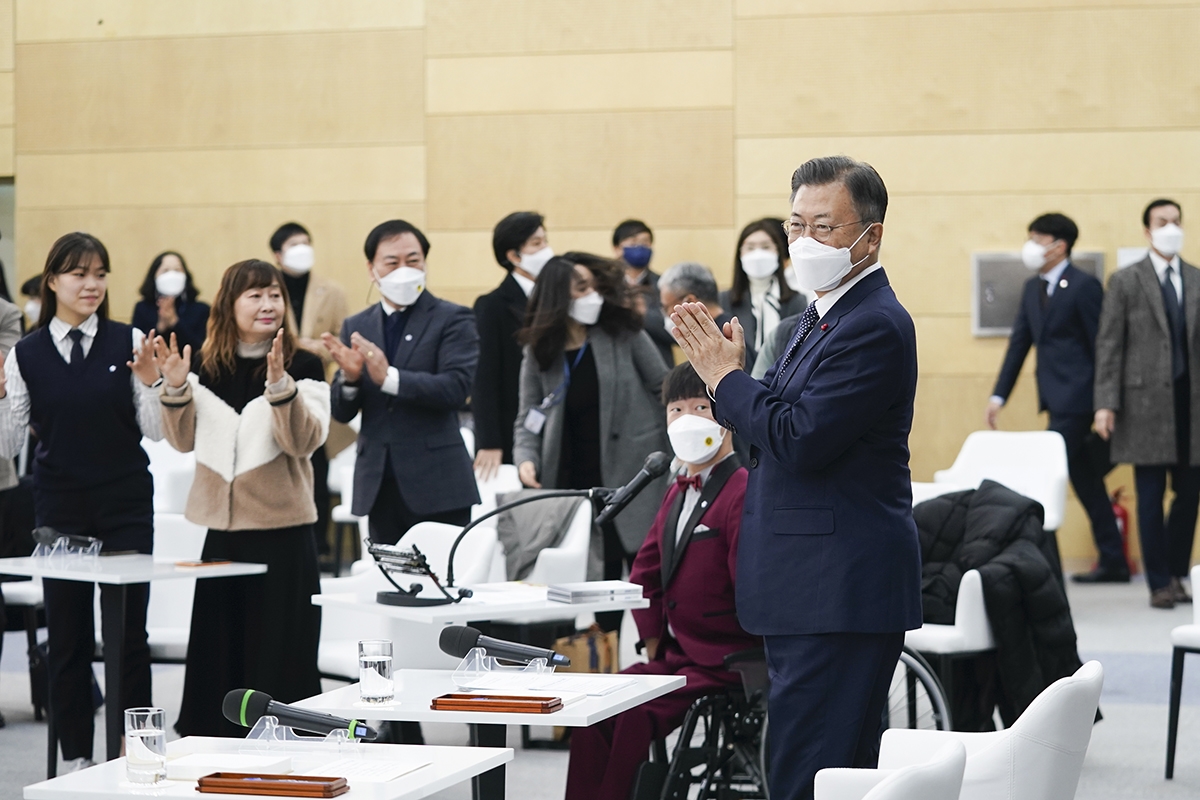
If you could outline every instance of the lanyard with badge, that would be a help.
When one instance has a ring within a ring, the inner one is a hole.
[[[564,353],[564,377],[562,382],[549,394],[541,401],[540,405],[529,409],[523,424],[525,428],[536,435],[540,435],[544,427],[549,409],[559,404],[565,400],[571,381],[571,374],[578,366],[588,347],[588,342],[585,342],[578,352],[573,363],[569,363]]]

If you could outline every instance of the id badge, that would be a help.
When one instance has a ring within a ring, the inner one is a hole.
[[[525,429],[536,435],[540,435],[544,427],[546,420],[546,414],[539,408],[534,407],[529,409],[523,424]]]

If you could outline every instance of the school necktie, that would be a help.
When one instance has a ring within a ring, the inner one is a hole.
[[[781,375],[787,367],[795,353],[815,326],[820,318],[813,300],[803,313],[798,323],[796,332],[789,345],[777,374]]]
[[[83,370],[84,354],[82,344],[82,339],[84,335],[82,330],[77,328],[69,330],[68,335],[73,341],[70,353],[70,367],[73,372],[79,372]]]

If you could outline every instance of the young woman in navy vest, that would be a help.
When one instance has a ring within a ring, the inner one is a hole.
[[[222,700],[228,691],[243,687],[258,689],[287,704],[321,692],[317,656],[321,612],[310,601],[320,591],[313,523],[317,520],[310,455],[325,443],[330,417],[330,396],[320,359],[297,345],[286,288],[278,269],[264,261],[251,260],[232,265],[224,275],[213,304],[204,345],[194,360],[187,345],[180,351],[176,337],[156,340],[156,358],[165,379],[161,397],[165,437],[178,451],[195,451],[197,466],[185,513],[190,521],[208,527],[203,557],[266,564],[269,571],[260,577],[203,580],[196,584],[181,711],[175,729],[182,735],[244,736],[246,732],[222,718]]]
[[[41,283],[41,307],[37,330],[20,341],[8,354],[0,380],[0,457],[11,458],[19,452],[30,424],[37,441],[33,464],[36,523],[66,533],[100,538],[105,551],[151,552],[153,540],[153,484],[141,438],[162,439],[159,379],[150,341],[140,330],[108,319],[107,284],[110,257],[101,241],[86,233],[69,233],[55,242],[48,256]],[[94,648],[93,584],[69,581],[43,581],[48,632],[51,709],[68,770],[90,765],[93,741],[93,711],[90,672]],[[124,696],[107,700],[124,708],[151,705],[150,659],[145,626],[149,586],[144,584],[127,587]],[[101,612],[107,615],[116,596],[101,587]]]

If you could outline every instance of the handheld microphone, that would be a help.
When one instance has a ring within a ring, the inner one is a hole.
[[[439,639],[439,647],[446,654],[457,657],[465,657],[471,649],[478,647],[486,650],[488,655],[502,660],[528,663],[537,658],[544,658],[550,666],[570,667],[570,659],[552,650],[496,639],[483,635],[476,628],[461,626],[448,626],[442,630]]]
[[[345,729],[352,739],[371,741],[377,737],[377,732],[360,721],[346,719],[274,701],[269,694],[250,689],[235,689],[226,694],[222,706],[223,716],[232,723],[246,727],[253,727],[262,716],[275,716],[283,726],[323,735],[339,729]]]
[[[601,525],[607,522],[617,515],[648,485],[654,480],[666,473],[671,462],[671,457],[665,453],[658,451],[650,454],[646,459],[641,470],[635,475],[633,479],[615,493],[594,520],[596,525]]]

